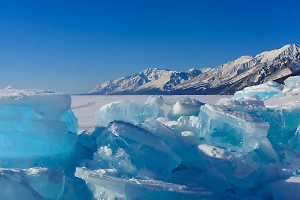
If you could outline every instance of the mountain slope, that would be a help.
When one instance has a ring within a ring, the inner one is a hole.
[[[132,76],[125,77],[104,83],[93,88],[88,94],[233,94],[235,91],[243,89],[244,87],[263,83],[265,81],[278,79],[282,77],[290,75],[300,69],[300,46],[293,44],[289,45],[286,45],[279,49],[264,52],[259,54],[254,57],[248,56],[243,56],[235,60],[222,65],[216,68],[208,68],[200,70],[192,69],[185,72],[179,72],[167,70],[153,69],[149,68]]]

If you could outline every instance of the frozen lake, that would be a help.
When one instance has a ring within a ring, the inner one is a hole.
[[[79,126],[79,130],[93,130],[95,126],[100,125],[94,118],[94,114],[99,108],[108,103],[122,100],[139,101],[145,101],[150,95],[72,95],[72,109],[76,116],[78,120]],[[221,98],[231,97],[232,96],[220,95],[187,95],[183,96],[177,95],[172,96],[163,96],[164,99],[171,98],[175,98],[173,99],[184,97],[186,96],[197,100],[206,103],[213,104],[217,102]],[[163,108],[167,113],[171,108],[171,107],[164,105]]]

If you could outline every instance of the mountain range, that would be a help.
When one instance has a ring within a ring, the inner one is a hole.
[[[283,48],[262,52],[254,57],[250,56],[243,56],[233,61],[221,65],[216,68],[190,69],[185,72],[181,72],[152,68],[148,68],[143,71],[131,76],[124,77],[106,82],[96,86],[85,94],[114,95],[130,95],[132,94],[141,95],[145,94],[149,95],[158,94],[196,94],[200,95],[209,94],[233,94],[236,90],[241,90],[245,87],[259,84],[271,80],[280,80],[284,77],[288,76],[292,74],[299,73],[300,67],[300,46],[294,44],[290,44],[282,47]]]

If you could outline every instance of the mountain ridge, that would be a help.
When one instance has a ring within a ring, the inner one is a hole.
[[[191,69],[183,72],[179,72],[171,70],[166,70],[154,68],[148,68],[131,76],[122,77],[118,79],[112,80],[96,86],[86,94],[116,95],[139,94],[233,94],[235,91],[240,90],[247,86],[259,84],[269,80],[275,80],[293,73],[300,69],[300,46],[295,44],[291,44],[269,51],[265,51],[253,57],[251,56],[242,56],[232,61],[230,61],[215,68]]]

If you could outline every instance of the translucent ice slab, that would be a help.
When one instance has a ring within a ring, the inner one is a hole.
[[[261,142],[267,135],[269,127],[268,123],[266,123],[247,113],[243,112],[233,111],[222,106],[212,105],[205,104],[207,105],[201,107],[201,110],[198,117],[199,121],[200,130],[199,137],[205,138],[206,142],[212,143],[220,147],[230,149],[234,151],[243,151],[248,152],[258,148]]]
[[[284,83],[285,85],[292,88],[300,88],[300,76],[293,76],[288,78],[284,81]]]
[[[261,99],[268,99],[276,95],[280,94],[284,87],[284,86],[273,81],[269,81],[269,82],[259,85],[248,87],[247,87],[240,91],[238,91],[234,94],[234,98],[237,99],[243,99],[247,96],[251,96],[256,95]]]
[[[153,118],[161,117],[164,116],[164,111],[156,104],[131,101],[117,101],[119,102],[115,102],[105,105],[100,108],[98,112],[96,112],[96,118],[100,123],[104,123],[107,124],[112,121],[116,120],[120,120],[136,124],[143,122],[148,119]]]
[[[37,90],[25,90],[5,89],[0,91],[0,147],[2,150],[0,153],[0,158],[5,159],[11,159],[21,158],[23,159],[41,156],[48,156],[56,154],[62,154],[70,152],[73,148],[76,142],[78,125],[77,120],[70,108],[71,104],[71,99],[69,95]]]
[[[94,199],[106,199],[104,200],[113,199],[138,199],[153,200],[151,199],[160,200],[176,200],[183,199],[187,200],[214,199],[220,199],[220,197],[203,187],[190,187],[186,186],[157,180],[127,179],[123,178],[119,178],[108,176],[98,171],[92,171],[81,168],[77,168],[75,173],[77,177],[84,179],[90,187],[94,195]]]
[[[65,180],[64,174],[62,168],[40,168],[18,169],[8,169],[0,168],[0,175],[1,199],[9,200],[22,199],[30,200],[41,199],[56,199],[62,196],[64,189],[65,184],[64,180]]]

